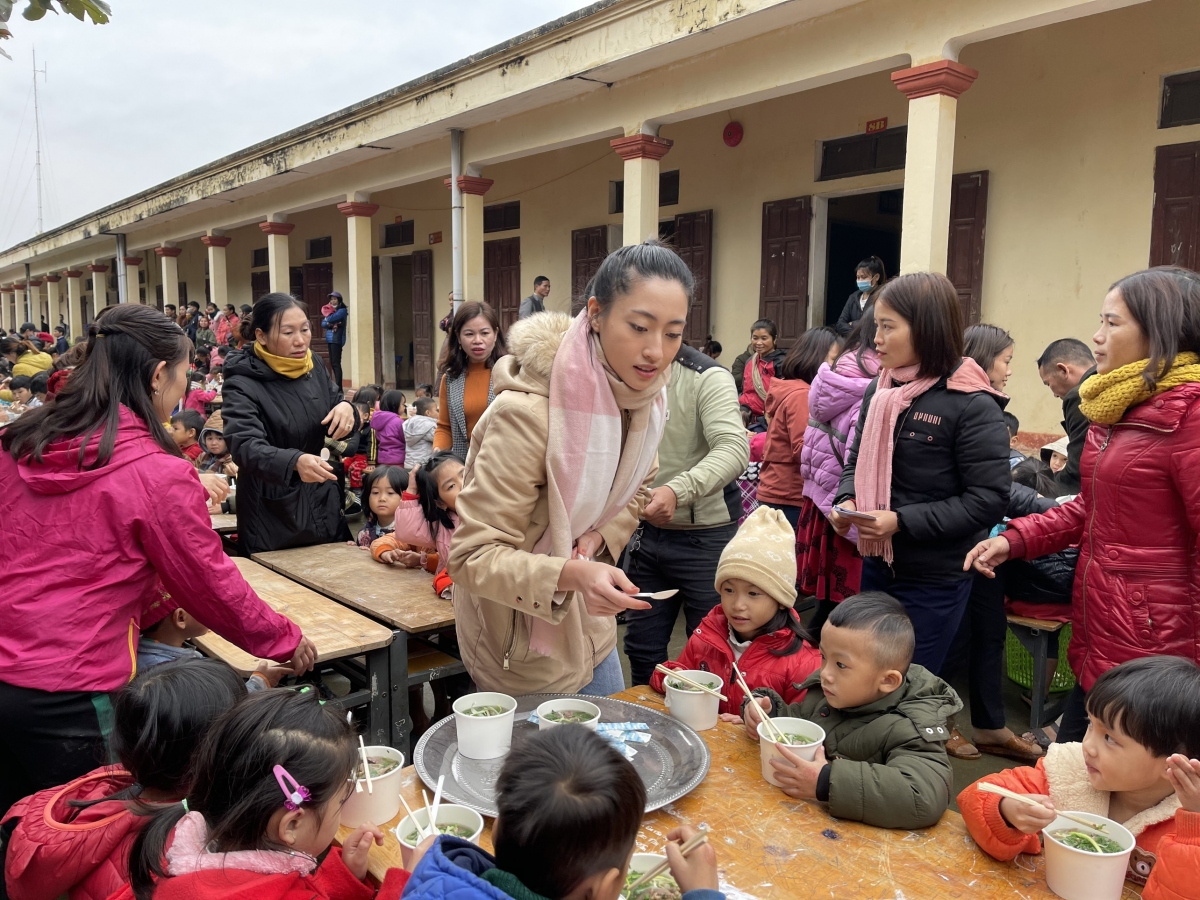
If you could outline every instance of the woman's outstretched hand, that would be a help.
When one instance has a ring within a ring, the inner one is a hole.
[[[557,585],[559,590],[578,592],[591,616],[611,616],[628,609],[650,609],[650,603],[627,596],[638,592],[638,588],[632,584],[621,569],[602,563],[576,558],[567,561],[563,568]]]
[[[327,435],[338,441],[349,434],[353,430],[355,421],[355,412],[353,407],[349,402],[343,401],[333,407],[321,422],[322,425],[328,425]]]
[[[1011,548],[1009,543],[1005,537],[1001,535],[978,543],[968,554],[963,565],[963,571],[970,571],[972,567],[977,571],[989,578],[995,578],[995,568],[1004,562],[1009,558]]]

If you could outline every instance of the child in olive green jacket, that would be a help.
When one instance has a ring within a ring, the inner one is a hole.
[[[960,698],[950,686],[921,666],[911,664],[914,642],[912,624],[900,603],[883,592],[867,592],[845,599],[833,612],[821,632],[822,668],[798,686],[808,691],[803,700],[789,706],[773,690],[755,690],[757,704],[771,715],[804,718],[822,726],[827,736],[812,763],[781,747],[784,760],[771,761],[787,795],[826,802],[831,815],[880,827],[911,829],[936,825],[949,803],[952,775],[944,744],[951,734],[946,719],[963,708]],[[743,712],[747,730],[757,740],[758,713],[745,706]]]

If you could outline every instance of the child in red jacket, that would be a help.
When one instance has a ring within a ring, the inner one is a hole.
[[[732,673],[735,661],[751,690],[762,687],[776,691],[788,704],[799,702],[806,694],[798,686],[821,665],[820,651],[811,644],[793,608],[796,598],[795,534],[781,511],[762,505],[747,518],[721,555],[716,572],[716,587],[721,600],[694,631],[679,659],[664,664],[673,670],[707,670],[723,678],[725,699],[718,709],[723,721],[740,722],[743,694]],[[649,682],[654,690],[664,693],[664,675],[657,671]]]
[[[213,722],[245,696],[245,687],[233,669],[219,660],[181,659],[143,672],[116,694],[113,705],[114,725],[112,745],[121,765],[101,767],[67,784],[42,791],[17,802],[4,817],[5,828],[15,826],[8,844],[5,872],[9,900],[51,900],[65,894],[72,900],[104,900],[129,882],[128,859],[131,846],[146,819],[134,811],[134,800],[146,803],[178,802],[195,746]]]
[[[958,797],[958,805],[971,834],[987,853],[1002,861],[1041,851],[1040,831],[1052,823],[1059,809],[1100,814],[1123,824],[1137,839],[1126,878],[1145,887],[1142,896],[1151,900],[1177,900],[1200,897],[1195,873],[1200,872],[1200,760],[1200,682],[1200,666],[1179,657],[1157,656],[1128,661],[1102,674],[1086,697],[1090,725],[1082,743],[1053,744],[1036,766],[1011,769],[980,779],[1038,799],[1042,809],[967,787]]]
[[[198,751],[186,800],[154,811],[130,859],[130,885],[113,900],[228,900],[372,900],[377,891],[366,882],[370,845],[383,843],[383,832],[371,822],[360,825],[318,865],[317,859],[331,847],[339,825],[340,809],[355,787],[351,778],[358,761],[358,747],[344,713],[321,704],[315,691],[270,690],[249,696],[210,730]],[[380,889],[380,897],[396,898],[409,873],[392,868]]]

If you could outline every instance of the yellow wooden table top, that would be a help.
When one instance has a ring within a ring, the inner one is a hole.
[[[320,545],[254,554],[253,560],[343,604],[410,633],[419,633],[452,626],[455,620],[451,603],[438,597],[433,591],[431,575],[423,570],[391,566],[375,562],[368,551],[348,543],[330,543]]]
[[[220,534],[232,533],[236,531],[237,525],[237,516],[232,514],[216,513],[210,512],[210,516],[213,530]]]
[[[248,559],[235,558],[234,562],[245,579],[262,599],[277,612],[292,620],[317,647],[319,661],[358,655],[372,649],[389,646],[394,633],[387,627],[371,620],[316,592]],[[225,661],[243,674],[253,673],[260,660],[212,632],[194,640],[202,651]]]
[[[637,841],[639,851],[660,852],[667,833],[679,824],[706,825],[713,833],[722,886],[729,900],[794,900],[811,897],[850,898],[965,898],[995,897],[1054,898],[1045,883],[1043,857],[1024,855],[1009,863],[996,861],[979,849],[967,832],[961,816],[949,810],[937,826],[919,831],[887,830],[830,817],[819,803],[793,800],[762,780],[758,745],[745,735],[740,725],[723,724],[702,733],[713,757],[705,781],[683,799],[645,816]],[[380,881],[388,868],[402,866],[399,843],[392,832],[404,811],[385,826],[385,845],[371,849],[370,872]],[[661,697],[644,685],[613,696],[664,711]],[[402,796],[415,808],[419,805],[422,783],[411,765],[402,773]],[[479,844],[491,851],[491,820],[487,820]],[[1141,893],[1126,883],[1125,898],[1132,898]],[[349,831],[340,829],[339,840]]]

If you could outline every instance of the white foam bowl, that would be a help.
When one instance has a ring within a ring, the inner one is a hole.
[[[465,806],[442,803],[438,809],[437,822],[438,826],[453,824],[471,829],[472,833],[470,837],[464,839],[477,844],[484,826],[484,820],[480,813]],[[412,852],[422,839],[419,835],[413,843],[406,839],[420,826],[426,829],[429,821],[428,812],[423,808],[414,810],[413,816],[406,815],[396,827],[395,833],[401,846],[402,859],[406,868],[410,866]]]
[[[1073,816],[1105,826],[1102,834],[1119,844],[1123,848],[1123,853],[1101,854],[1078,850],[1060,842],[1052,836],[1057,831],[1067,829],[1086,830],[1074,822],[1059,816],[1043,830],[1047,886],[1063,900],[1119,900],[1123,894],[1128,862],[1136,841],[1131,832],[1119,823],[1096,814],[1068,811]]]
[[[390,746],[366,746],[367,757],[388,757],[398,761],[397,767],[378,778],[372,778],[370,791],[364,778],[356,783],[362,790],[355,789],[342,807],[340,814],[340,825],[354,829],[366,821],[379,825],[389,821],[397,815],[400,809],[400,788],[404,763],[404,754]],[[361,766],[361,752],[356,759],[355,773]]]
[[[720,700],[717,696],[701,691],[680,689],[673,686],[672,676],[664,676],[665,703],[672,716],[697,731],[713,728],[717,725]],[[714,690],[720,692],[724,686],[724,680],[713,673],[700,670],[682,670],[677,673],[704,685],[715,684]]]
[[[804,719],[788,717],[771,718],[772,722],[780,732],[802,735],[813,738],[812,743],[800,745],[786,745],[790,751],[808,761],[814,760],[818,749],[822,746],[825,738],[825,731],[814,723]],[[760,720],[757,730],[759,737],[762,775],[767,782],[778,787],[782,786],[776,777],[776,771],[771,764],[772,759],[784,759],[777,743],[769,737],[764,723]]]
[[[546,714],[552,712],[562,713],[568,711],[583,712],[591,714],[593,718],[586,722],[578,723],[591,730],[596,731],[601,717],[601,709],[596,705],[584,700],[573,698],[563,698],[546,701],[539,705],[536,711],[539,722],[539,730],[547,730],[561,725],[570,723],[557,722],[547,719]]]
[[[500,758],[507,754],[511,745],[514,717],[517,702],[512,696],[493,692],[478,692],[461,697],[452,704],[455,720],[458,743],[458,752],[463,756],[471,759],[482,760]],[[466,715],[466,710],[476,706],[502,706],[507,711],[500,715],[483,717]]]

